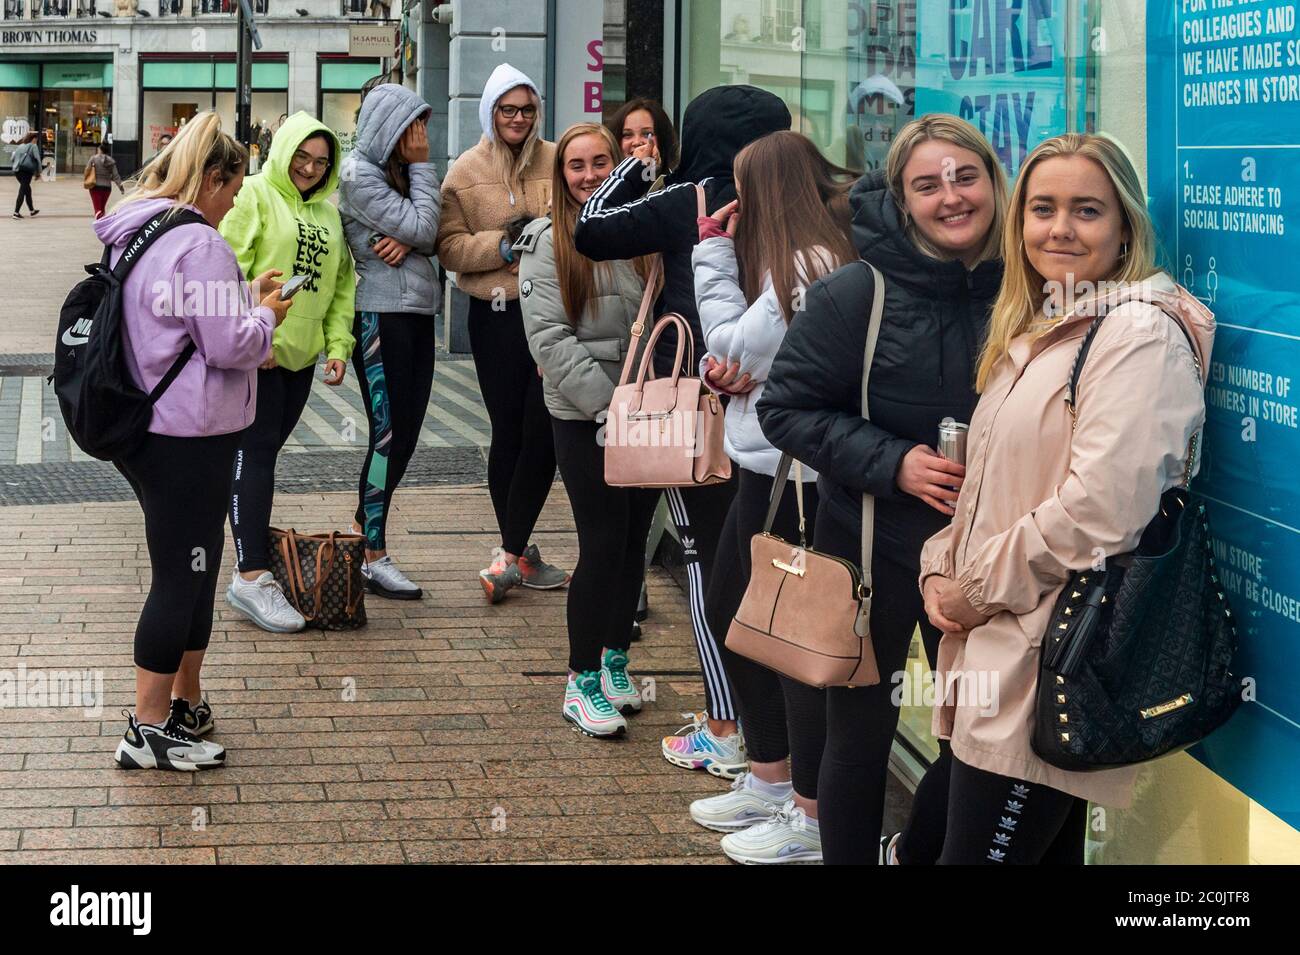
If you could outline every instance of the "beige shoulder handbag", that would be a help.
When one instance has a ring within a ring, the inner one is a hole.
[[[800,540],[797,547],[770,533],[793,461],[789,454],[783,454],[777,468],[763,532],[751,538],[751,576],[744,597],[726,636],[726,648],[809,686],[871,686],[880,682],[870,630],[874,520],[874,497],[862,495],[861,573],[850,562],[809,549],[804,534],[803,488],[800,474],[796,474]],[[866,342],[861,389],[861,414],[869,419],[868,383],[883,310],[884,280],[879,270],[867,263],[873,274],[874,291]]]
[[[605,482],[612,487],[670,488],[699,486],[723,482],[731,478],[731,462],[724,450],[724,416],[720,399],[699,378],[683,374],[683,359],[692,373],[696,368],[693,337],[688,323],[680,314],[666,313],[656,322],[644,348],[635,380],[629,380],[663,263],[657,257],[646,285],[619,382],[613,394],[604,425]],[[653,352],[659,338],[669,327],[676,329],[677,343],[672,377],[664,379],[654,377]],[[699,210],[704,208],[703,190],[697,186]]]

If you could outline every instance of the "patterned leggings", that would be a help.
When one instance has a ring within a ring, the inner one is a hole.
[[[353,330],[357,343],[352,357],[369,424],[369,444],[359,483],[359,501],[354,520],[364,529],[368,550],[386,550],[386,524],[392,497],[417,446],[432,388],[435,358],[435,324],[432,316],[394,313],[357,312]]]

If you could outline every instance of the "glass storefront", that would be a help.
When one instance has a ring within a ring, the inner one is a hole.
[[[235,126],[235,66],[233,59],[153,60],[141,56],[141,105],[140,110],[141,160],[146,161],[157,152],[160,136],[171,134],[200,111],[215,109],[221,117],[224,128],[233,133]],[[274,131],[287,111],[288,61],[255,60],[252,67],[252,137],[254,149],[250,166],[255,171]]]
[[[1028,151],[1045,138],[1067,131],[1105,132],[1123,143],[1146,182],[1167,268],[1215,311],[1220,325],[1212,364],[1203,470],[1194,488],[1207,503],[1220,557],[1236,571],[1223,576],[1239,618],[1249,701],[1229,725],[1196,750],[1150,763],[1141,773],[1134,807],[1123,812],[1090,806],[1088,859],[1098,863],[1300,863],[1300,717],[1294,667],[1287,666],[1300,645],[1300,600],[1287,595],[1300,571],[1300,498],[1288,476],[1300,430],[1288,387],[1300,364],[1300,295],[1283,276],[1294,255],[1294,178],[1300,130],[1300,39],[1293,5],[1283,0],[1260,0],[1246,9],[1194,0],[1026,0],[1016,3],[956,0],[683,0],[676,24],[676,75],[668,78],[665,100],[675,99],[677,115],[690,99],[716,84],[747,83],[769,90],[789,104],[795,122],[832,160],[855,170],[880,169],[896,131],[916,116],[938,111],[962,115],[983,131],[1013,178]],[[898,746],[913,764],[934,758],[929,702],[921,691],[904,700]],[[907,667],[923,692],[925,659],[917,639]]]
[[[113,75],[111,62],[86,61],[61,63],[0,63],[0,118],[9,130],[0,137],[0,167],[8,168],[14,145],[11,141],[24,122],[28,129],[38,131],[43,153],[59,173],[80,172],[98,147],[110,133]]]
[[[318,61],[318,82],[319,100],[318,115],[323,123],[336,133],[339,138],[344,154],[351,151],[355,137],[357,117],[360,111],[362,86],[381,72],[381,64],[377,58],[356,58],[322,55]]]

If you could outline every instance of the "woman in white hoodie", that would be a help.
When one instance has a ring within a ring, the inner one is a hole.
[[[699,221],[700,241],[692,255],[697,305],[707,351],[701,371],[730,395],[725,420],[725,448],[738,467],[740,482],[725,523],[704,608],[712,633],[725,636],[749,581],[750,538],[762,530],[780,454],[764,437],[754,408],[790,322],[798,319],[806,286],[856,257],[849,239],[847,194],[854,175],[827,162],[803,134],[779,130],[754,141],[737,155],[734,167],[738,199]],[[691,817],[707,828],[732,834],[723,839],[723,851],[738,861],[815,861],[821,859],[816,820],[816,784],[825,731],[825,706],[820,694],[719,646],[738,704],[750,760],[750,772],[739,778],[727,794],[694,802]],[[787,540],[811,539],[817,500],[814,471],[801,467],[805,516],[801,521],[793,485],[785,487],[772,531]],[[797,810],[806,821],[798,850],[772,859],[776,846],[766,821]]]

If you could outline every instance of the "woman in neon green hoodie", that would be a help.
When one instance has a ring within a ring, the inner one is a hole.
[[[238,566],[227,592],[228,602],[260,627],[274,632],[294,632],[306,626],[303,617],[289,604],[271,576],[268,543],[276,458],[304,411],[319,353],[326,352],[326,384],[341,384],[353,346],[355,271],[337,207],[327,200],[338,186],[341,150],[334,132],[303,111],[288,117],[276,132],[260,174],[248,177],[220,231],[234,249],[242,272],[250,279],[269,270],[309,278],[293,300],[287,317],[274,334],[271,357],[258,372],[256,421],[245,431],[235,458],[230,515]]]

